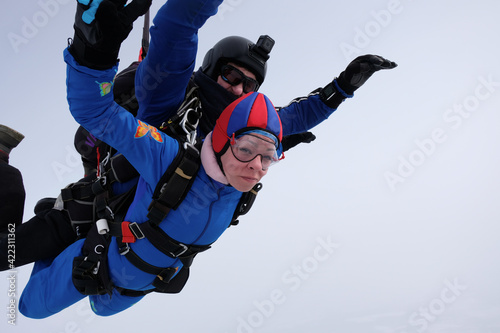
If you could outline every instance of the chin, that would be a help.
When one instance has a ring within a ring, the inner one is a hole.
[[[251,190],[258,182],[255,182],[251,183],[241,183],[231,184],[235,189],[241,192],[247,192]]]

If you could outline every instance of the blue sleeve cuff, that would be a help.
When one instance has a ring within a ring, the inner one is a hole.
[[[114,78],[117,72],[118,68],[118,62],[111,68],[103,70],[92,69],[82,65],[80,65],[69,51],[69,47],[64,50],[63,54],[65,63],[79,72],[87,73],[92,76],[97,77],[109,77]]]
[[[334,82],[333,80],[335,86],[339,93],[343,95],[346,98],[351,98],[355,95],[351,94],[347,94],[343,89],[342,90],[338,84],[337,80],[335,77]]]

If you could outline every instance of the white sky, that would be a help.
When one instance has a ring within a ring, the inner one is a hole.
[[[200,32],[198,66],[208,48],[227,35],[242,35],[255,41],[263,33],[276,39],[265,84],[260,89],[278,106],[324,85],[341,72],[356,55],[368,53],[380,54],[400,64],[395,70],[377,73],[325,123],[313,130],[319,139],[289,152],[286,159],[269,172],[255,207],[237,228],[231,228],[210,251],[197,257],[187,288],[179,295],[151,295],[129,310],[109,318],[93,316],[85,300],[45,320],[29,320],[17,312],[16,326],[9,325],[7,315],[0,322],[1,332],[85,332],[136,331],[277,333],[286,332],[412,333],[417,332],[500,333],[500,267],[499,154],[500,50],[498,43],[500,5],[495,0],[464,1],[361,0],[348,2],[311,0],[307,1],[228,0]],[[63,0],[24,1],[5,2],[1,10],[2,110],[0,122],[26,134],[26,139],[12,152],[11,163],[23,171],[27,193],[25,220],[30,218],[37,199],[58,194],[59,189],[81,177],[82,169],[73,149],[73,135],[77,125],[68,112],[65,91],[65,67],[61,54],[72,31],[75,1]],[[142,24],[140,20],[121,50],[122,68],[138,57]],[[9,271],[0,273],[0,306],[8,306]],[[15,273],[18,296],[29,277],[31,266],[24,266]],[[154,14],[163,2],[156,0],[151,10]],[[15,35],[19,44],[8,39]]]

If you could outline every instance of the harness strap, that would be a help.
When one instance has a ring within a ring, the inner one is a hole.
[[[161,289],[136,290],[127,289],[119,287],[114,288],[122,295],[130,297],[141,297],[146,295],[152,292],[157,292],[168,293],[173,294],[178,293],[182,290],[186,283],[189,277],[189,272],[190,272],[189,268],[182,267],[178,273],[170,280],[168,284],[164,284],[163,288]]]
[[[145,291],[139,290],[135,290],[127,289],[119,287],[115,287],[115,288],[120,294],[121,295],[129,297],[142,297],[148,294],[156,291],[155,289],[143,290]]]
[[[74,285],[78,291],[84,295],[100,295],[107,294],[111,295],[112,291],[113,285],[109,276],[109,269],[107,261],[107,255],[111,238],[106,235],[102,235],[98,233],[96,225],[94,225],[89,232],[82,247],[82,256],[73,258],[72,280]]]
[[[91,198],[95,196],[93,183],[82,182],[78,182],[72,184],[61,190],[61,197],[63,201],[80,200],[84,200],[88,198]],[[98,188],[96,185],[95,189],[98,190]]]
[[[176,209],[186,196],[198,171],[200,166],[199,151],[194,147],[187,145],[182,156],[180,161],[172,174],[168,175],[168,172],[164,173],[166,177],[161,179],[158,186],[153,195],[154,199],[148,208],[149,211],[147,216],[150,222],[158,226],[163,221],[170,211],[172,209]]]
[[[110,200],[114,198],[111,184],[115,182],[123,183],[137,176],[138,172],[133,167],[125,158],[122,154],[117,154],[110,158],[110,162],[106,162],[102,168],[109,164],[110,168],[100,176],[92,185],[92,191],[95,195],[94,204],[94,208],[97,219],[115,220],[114,211],[109,207]]]
[[[173,269],[173,273],[175,273],[176,269],[177,268],[169,267],[165,268],[152,265],[148,263],[141,258],[133,251],[129,248],[127,252],[125,253],[125,257],[136,267],[145,272],[154,275],[165,275],[164,271],[172,271]]]
[[[178,271],[178,267],[160,267],[152,265],[148,263],[138,256],[135,252],[131,250],[127,243],[122,243],[122,245],[126,246],[126,251],[124,254],[128,261],[134,265],[137,268],[145,272],[156,276],[156,277],[152,284],[155,288],[154,292],[155,291],[164,292],[170,288],[169,283]],[[122,247],[119,248],[122,250]]]
[[[136,267],[140,269],[145,268],[145,271],[152,274],[156,274],[161,268],[156,267],[152,268],[141,264],[134,256],[142,261],[130,248],[129,244],[134,242],[138,239],[146,238],[151,244],[161,252],[171,258],[179,258],[184,266],[189,267],[195,255],[208,249],[212,246],[208,245],[194,245],[184,244],[175,240],[166,234],[162,229],[151,223],[147,222],[139,224],[135,222],[108,222],[110,236],[117,237],[120,253],[128,258],[133,264],[137,263]],[[130,259],[128,253],[132,253]]]
[[[154,199],[150,205],[148,215],[149,221],[140,225],[134,222],[114,222],[114,219],[108,220],[109,230],[110,235],[117,237],[120,243],[120,253],[127,256],[140,269],[144,268],[146,272],[155,271],[151,274],[158,274],[159,267],[152,270],[149,266],[143,264],[130,249],[129,243],[134,243],[136,239],[147,238],[159,251],[172,258],[179,258],[187,266],[191,265],[192,260],[197,253],[207,250],[211,246],[204,246],[186,245],[171,238],[161,229],[158,226],[165,218],[171,209],[176,209],[187,194],[193,182],[201,164],[198,149],[187,144],[184,148],[180,146],[179,153],[172,163],[170,167],[161,178],[153,194]]]
[[[154,246],[160,251],[168,256],[172,258],[179,258],[184,264],[184,258],[190,258],[201,252],[208,250],[212,246],[208,245],[193,245],[184,244],[173,239],[160,228],[151,223],[145,223],[141,225],[141,229],[143,234],[150,242]]]
[[[121,153],[112,156],[110,160],[111,169],[107,172],[108,182],[112,183],[116,181],[123,183],[128,181],[138,176],[139,174],[137,170],[131,165]]]
[[[233,215],[232,220],[230,225],[234,225],[234,226],[239,224],[239,219],[238,221],[239,216],[245,215],[251,208],[256,198],[258,193],[263,187],[261,183],[257,183],[250,191],[243,194],[239,202]]]
[[[96,180],[82,181],[72,184],[61,190],[61,197],[63,201],[78,200],[83,200],[92,198],[102,193],[109,191],[112,183],[117,182],[124,183],[138,176],[138,172],[133,167],[125,158],[122,154],[117,154],[110,159],[110,168],[103,173],[100,178],[96,179]]]
[[[109,194],[110,193],[106,191],[96,196],[94,202],[94,208],[97,219],[104,219],[108,220],[113,219],[113,213],[111,209],[108,205]]]
[[[96,274],[92,273],[97,270],[99,261],[91,260],[87,257],[76,257],[73,262],[72,279],[75,286],[77,290],[81,293],[85,295],[96,295],[103,294],[103,290],[101,281],[97,279]]]

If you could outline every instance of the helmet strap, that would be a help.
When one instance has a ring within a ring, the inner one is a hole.
[[[219,166],[224,176],[226,176],[222,163],[221,158],[227,151],[229,147],[230,143],[229,138],[226,143],[220,152],[214,152],[216,159],[217,163]]]

